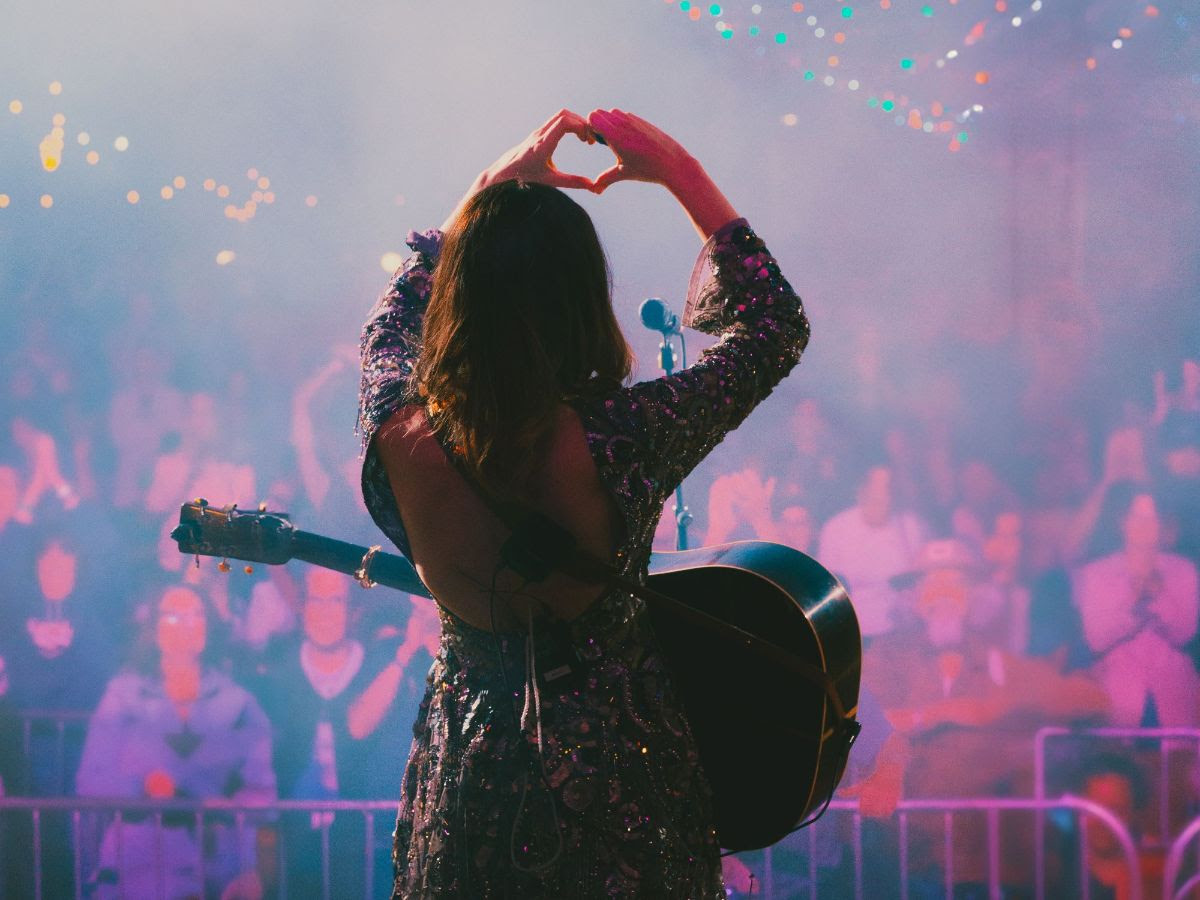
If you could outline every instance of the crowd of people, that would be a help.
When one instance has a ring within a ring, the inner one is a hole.
[[[365,592],[348,577],[316,568],[223,566],[181,555],[170,537],[181,503],[193,498],[288,510],[301,528],[368,545],[379,540],[359,495],[359,444],[352,430],[358,359],[355,346],[333,346],[283,405],[259,408],[244,373],[232,372],[221,391],[195,389],[155,350],[125,353],[99,408],[75,402],[77,383],[91,377],[44,350],[35,332],[6,377],[6,421],[0,424],[0,608],[8,627],[0,631],[0,788],[5,796],[394,800],[439,626],[430,601],[378,589]],[[868,816],[887,817],[902,798],[1031,795],[1034,733],[1042,724],[1193,727],[1200,716],[1200,588],[1200,362],[1183,359],[1175,372],[1148,377],[1150,402],[1117,410],[1104,430],[1076,420],[1029,425],[1021,449],[962,440],[963,421],[846,425],[827,403],[807,395],[712,459],[688,486],[692,544],[752,539],[780,541],[811,553],[845,581],[864,635],[864,719],[874,709],[844,790]],[[247,830],[215,817],[198,834],[192,814],[166,815],[162,824],[132,815],[85,817],[80,871],[90,895],[239,894],[248,880],[262,887],[281,877],[265,859],[283,845],[288,879],[320,879],[322,839],[334,840],[337,883],[349,892],[362,882],[363,820],[325,814],[255,819]],[[1118,808],[1134,833],[1161,843],[1153,782],[1165,776],[1136,745],[1093,741],[1059,755],[1052,788],[1087,794]],[[986,881],[979,821],[957,819],[955,877],[966,885]],[[42,876],[52,884],[72,884],[71,836],[47,819]],[[1177,826],[1196,813],[1194,751],[1177,745],[1177,801],[1165,819]],[[926,825],[914,817],[911,867],[936,873],[942,865],[940,816]],[[1028,828],[1005,829],[1005,881],[1029,884]],[[1123,897],[1115,848],[1097,842],[1090,855],[1093,879]],[[14,892],[31,867],[5,853],[3,880]],[[677,523],[667,508],[657,546],[673,550]],[[23,826],[8,813],[0,839],[19,840]],[[386,874],[389,827],[380,825],[378,857]],[[877,852],[895,852],[881,833]]]

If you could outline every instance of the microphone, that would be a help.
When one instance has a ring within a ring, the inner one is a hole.
[[[680,323],[678,318],[660,298],[649,298],[642,302],[639,308],[639,315],[644,326],[652,330],[658,331],[667,336],[680,333]]]

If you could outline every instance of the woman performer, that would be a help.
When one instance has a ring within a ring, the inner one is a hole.
[[[678,483],[795,366],[808,340],[808,324],[801,303],[763,244],[691,155],[660,128],[616,108],[583,117],[563,109],[480,175],[443,228],[407,237],[414,254],[398,271],[363,327],[360,425],[366,449],[362,480],[365,503],[379,526],[416,567],[438,604],[443,636],[416,724],[394,835],[395,897],[724,897],[708,786],[643,602],[626,591],[575,579],[560,571],[532,584],[509,568],[500,553],[511,532],[491,510],[493,501],[519,501],[568,530],[584,550],[613,564],[626,577],[644,578],[659,512]],[[587,213],[558,188],[602,190],[623,179],[657,183],[674,194],[704,240],[682,322],[721,338],[694,366],[674,375],[625,387],[632,357],[612,310],[607,262]],[[602,137],[617,161],[594,180],[558,171],[550,157],[568,133],[589,144]],[[565,658],[573,662],[564,688],[542,676]]]

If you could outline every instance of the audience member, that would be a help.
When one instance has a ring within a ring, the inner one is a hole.
[[[833,516],[820,531],[817,558],[843,581],[852,596],[864,639],[871,639],[889,633],[899,624],[904,612],[900,592],[890,584],[890,579],[912,568],[918,550],[924,542],[924,527],[915,515],[893,509],[891,469],[882,464],[869,468],[859,483],[855,505]]]
[[[23,451],[28,473],[23,492],[13,518],[23,524],[31,523],[39,505],[48,494],[52,494],[64,509],[72,509],[78,505],[79,498],[73,486],[69,483],[61,472],[57,444],[51,435],[36,428],[24,418],[18,417],[11,421],[12,442]]]
[[[345,575],[316,567],[306,571],[301,609],[303,637],[276,646],[257,691],[276,730],[274,760],[281,796],[296,800],[366,799],[370,797],[374,771],[384,765],[394,775],[398,792],[398,769],[374,757],[379,744],[369,740],[391,711],[403,674],[404,661],[393,643],[385,648],[373,647],[376,652],[369,658],[365,645],[350,633],[350,589],[353,582]],[[318,884],[322,876],[321,831],[331,829],[330,838],[340,851],[331,859],[332,876],[348,895],[362,875],[362,819],[358,816],[314,814],[302,821],[295,817],[284,818],[284,836],[288,848],[289,875],[309,884]],[[393,749],[400,735],[387,735]],[[381,648],[389,657],[386,661],[379,658]]]
[[[154,618],[156,651],[120,673],[109,683],[90,723],[75,789],[82,796],[164,799],[222,797],[253,803],[274,800],[277,786],[271,763],[271,725],[252,696],[202,659],[207,643],[207,618],[201,597],[190,588],[174,586],[163,591]],[[238,860],[254,860],[254,827],[245,828],[239,844],[238,829],[207,816],[203,834],[196,834],[194,815],[164,813],[160,831],[152,818],[130,812],[121,820],[105,822],[95,867],[85,875],[96,896],[161,896],[183,898],[219,890],[239,874]],[[203,851],[203,879],[197,856]]]
[[[1169,726],[1190,726],[1196,722],[1200,686],[1194,665],[1184,648],[1196,633],[1200,608],[1196,567],[1186,558],[1160,550],[1161,525],[1156,500],[1150,490],[1131,481],[1113,483],[1106,496],[1093,541],[1092,559],[1074,573],[1074,594],[1088,645],[1097,658],[1093,671],[1111,698],[1113,724],[1131,726],[1153,722]]]

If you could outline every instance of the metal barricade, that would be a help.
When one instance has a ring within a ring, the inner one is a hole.
[[[396,809],[396,800],[368,801],[277,801],[258,803],[222,799],[157,801],[138,798],[48,798],[0,797],[0,814],[25,811],[30,815],[32,863],[31,881],[34,900],[44,897],[43,836],[46,814],[69,815],[74,894],[76,900],[83,898],[86,873],[82,869],[84,817],[88,815],[110,817],[114,830],[115,855],[119,863],[124,861],[131,816],[151,821],[157,897],[167,897],[164,869],[167,826],[163,816],[188,817],[196,834],[203,836],[216,818],[232,819],[240,873],[254,867],[243,853],[247,828],[268,824],[285,814],[306,814],[319,817],[320,839],[321,894],[324,899],[345,896],[344,885],[331,885],[331,850],[328,831],[335,815],[363,816],[363,897],[374,897],[376,818],[381,812],[389,826]],[[280,880],[279,896],[287,898],[286,844],[281,837],[275,850]],[[195,840],[195,877],[202,887],[205,882],[205,840]],[[12,847],[0,847],[0,856],[9,866],[17,861]],[[118,896],[126,895],[118,881]],[[301,895],[312,896],[311,885]],[[150,900],[139,896],[130,900]]]
[[[219,799],[197,801],[108,798],[0,798],[0,813],[28,811],[31,823],[33,897],[43,898],[42,831],[46,814],[70,815],[74,896],[82,899],[85,874],[81,866],[82,819],[87,814],[112,817],[118,861],[128,849],[122,846],[122,832],[133,828],[132,817],[151,820],[158,896],[166,896],[164,865],[165,816],[189,816],[198,835],[214,817],[232,818],[238,851],[238,872],[252,867],[252,861],[242,857],[245,830],[284,814],[363,816],[363,895],[374,895],[376,814],[393,815],[396,801],[285,801],[250,803]],[[1078,797],[1066,796],[1054,799],[988,798],[901,801],[893,818],[899,838],[899,868],[893,873],[901,900],[910,899],[909,844],[909,816],[918,813],[942,813],[946,865],[942,876],[947,897],[954,896],[953,824],[956,813],[984,813],[987,824],[987,887],[990,898],[1001,897],[1001,846],[999,820],[1001,813],[1066,811],[1079,817],[1079,856],[1084,885],[1088,869],[1086,831],[1088,820],[1102,824],[1115,838],[1130,874],[1131,900],[1142,900],[1137,850],[1126,826],[1103,806]],[[833,801],[830,812],[852,815],[853,895],[858,900],[873,895],[865,892],[863,845],[863,820],[855,801]],[[320,839],[321,897],[346,896],[345,885],[330,883],[331,851],[327,819]],[[809,827],[800,837],[810,845],[807,897],[818,898],[815,848],[819,829],[827,827],[825,821]],[[1186,848],[1200,831],[1200,819],[1178,839],[1169,864],[1172,882],[1176,880]],[[778,896],[772,848],[763,851],[763,897],[770,900]],[[281,839],[275,849],[280,877],[280,896],[288,896],[285,842]],[[206,861],[202,840],[195,843],[195,876],[203,885]],[[305,885],[304,896],[313,896],[315,885]],[[14,854],[0,850],[10,861]]]
[[[1107,808],[1080,797],[1067,795],[1054,799],[1012,798],[993,797],[956,799],[907,800],[899,803],[894,818],[899,838],[899,869],[896,873],[899,900],[910,900],[909,845],[909,815],[916,813],[943,813],[944,866],[942,878],[946,899],[954,897],[955,875],[953,868],[953,818],[958,813],[984,813],[987,825],[987,889],[989,897],[998,900],[1002,896],[999,816],[1003,812],[1045,813],[1055,811],[1074,813],[1081,823],[1079,846],[1081,878],[1086,897],[1088,866],[1085,823],[1091,819],[1103,824],[1116,839],[1128,869],[1131,887],[1130,900],[1141,900],[1142,894],[1137,850],[1127,827]],[[856,801],[834,800],[828,811],[852,814],[853,894],[855,900],[873,897],[865,888],[863,850],[863,820]],[[818,900],[819,888],[816,867],[818,830],[826,826],[823,822],[808,827],[801,835],[808,843],[807,890],[801,896]],[[763,852],[763,900],[774,900],[777,896],[773,847]],[[1044,856],[1036,863],[1044,866]]]

